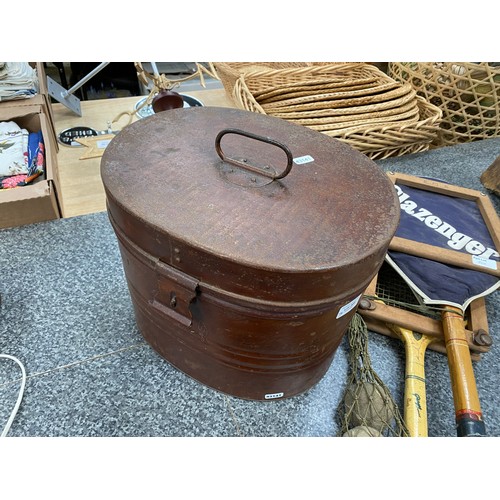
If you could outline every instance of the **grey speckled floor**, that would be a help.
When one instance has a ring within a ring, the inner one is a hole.
[[[115,237],[105,212],[0,231],[0,292],[2,299],[0,314],[0,353],[15,355],[24,363],[28,374],[25,396],[8,436],[335,436],[338,429],[335,416],[346,380],[348,365],[346,340],[342,343],[326,376],[306,393],[291,399],[268,402],[245,401],[219,393],[198,383],[169,365],[144,342],[136,326]],[[382,169],[434,177],[462,186],[483,190],[478,177],[500,153],[500,138],[377,162]],[[428,352],[426,360],[429,436],[455,436],[453,403],[446,359],[442,354]],[[496,343],[474,368],[488,435],[500,437],[500,395],[498,391],[500,367],[500,349]],[[373,366],[400,405],[403,391],[404,353],[400,342],[371,332],[369,345]],[[7,420],[19,388],[19,369],[14,363],[0,359],[0,427]],[[490,329],[494,340],[500,324],[499,307],[500,299],[496,293],[487,299]],[[493,195],[493,200],[498,210],[498,199]]]

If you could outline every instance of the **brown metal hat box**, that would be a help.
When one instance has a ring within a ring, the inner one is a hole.
[[[323,377],[356,309],[360,296],[378,271],[399,222],[399,207],[392,183],[375,163],[349,146],[320,133],[280,119],[231,108],[195,107],[165,111],[129,125],[112,140],[102,158],[101,173],[106,193],[109,217],[117,236],[138,326],[146,341],[174,366],[205,385],[241,398],[260,400],[291,397],[307,390]]]

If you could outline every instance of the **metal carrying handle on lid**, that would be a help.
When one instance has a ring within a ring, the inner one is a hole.
[[[283,179],[291,170],[293,162],[293,157],[291,152],[287,146],[275,140],[238,129],[225,129],[219,132],[215,140],[215,148],[219,156],[223,161],[242,168],[251,172],[259,174],[273,180]],[[287,157],[287,164],[285,169],[279,174],[274,174],[268,170],[254,166],[242,161],[227,157],[222,150],[221,144],[220,143],[223,136],[230,133],[247,137],[259,141],[274,145],[278,147],[284,151]]]

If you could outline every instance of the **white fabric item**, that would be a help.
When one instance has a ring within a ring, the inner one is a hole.
[[[28,146],[29,132],[25,129],[20,128],[14,121],[0,122],[0,176],[8,176],[28,173]]]
[[[0,101],[18,98],[30,97],[39,91],[39,86],[38,77],[35,69],[30,66],[27,62],[5,62],[0,64]]]

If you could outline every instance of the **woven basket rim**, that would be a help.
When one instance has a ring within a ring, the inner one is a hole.
[[[261,92],[278,89],[282,91],[288,88],[293,88],[298,85],[303,85],[308,81],[314,80],[317,83],[322,80],[327,83],[334,81],[342,81],[347,82],[369,77],[378,79],[381,82],[393,82],[394,80],[375,66],[367,63],[357,63],[346,65],[335,65],[315,67],[293,68],[282,70],[263,71],[255,72],[249,72],[240,75],[240,78],[244,78],[250,91],[256,95],[260,95]]]
[[[331,76],[339,73],[339,71],[343,71],[368,67],[372,68],[379,71],[375,66],[364,63],[336,63],[328,65],[295,67],[273,69],[267,70],[262,70],[246,71],[244,75],[246,79],[260,79],[264,77],[280,77],[310,75],[326,75]]]
[[[302,122],[299,120],[293,122],[310,128],[314,130],[323,131],[337,130],[371,125],[375,125],[378,123],[388,123],[388,116],[372,116],[361,119],[345,121],[332,122],[326,121],[322,123],[314,124]],[[400,126],[404,124],[415,123],[419,122],[420,112],[418,106],[415,107],[407,111],[389,117],[390,122]]]
[[[356,112],[368,114],[389,109],[395,108],[416,99],[416,92],[412,89],[408,93],[390,100],[379,103],[356,106],[341,108],[321,108],[302,111],[293,111],[273,112],[272,115],[282,118],[291,118],[329,116],[339,116],[352,114]]]
[[[405,97],[409,95],[416,96],[416,93],[410,84],[400,85],[396,82],[391,89],[383,92],[371,95],[353,96],[345,96],[344,98],[334,99],[328,98],[333,94],[318,94],[315,101],[312,96],[303,103],[299,100],[297,104],[283,104],[283,106],[268,106],[260,103],[263,109],[277,111],[282,110],[282,112],[291,113],[319,109],[344,109],[368,106],[379,106],[383,108],[388,104],[394,103],[398,106],[397,99]]]
[[[303,75],[331,75],[332,71],[337,72],[355,68],[363,68],[366,70],[378,71],[388,77],[376,67],[368,63],[352,62],[344,63],[260,63],[224,62],[220,63],[216,62],[214,63],[218,76],[227,92],[231,94],[237,79],[244,75],[247,78],[259,78],[259,79],[275,77],[295,77],[300,76],[303,81]],[[274,65],[279,66],[288,65],[288,67],[281,67],[255,70],[251,70],[252,65],[267,65],[272,66]]]
[[[277,86],[272,90],[254,91],[252,93],[257,100],[264,101],[278,97],[282,97],[290,94],[295,95],[303,92],[307,94],[321,90],[327,90],[339,92],[343,89],[350,89],[354,90],[359,89],[371,88],[372,84],[380,83],[379,79],[374,76],[369,78],[362,78],[346,81],[345,79],[325,80],[318,81],[318,80],[302,82],[295,82],[281,86]]]
[[[358,63],[319,63],[297,62],[214,62],[213,65],[219,79],[228,93],[232,93],[235,82],[240,76],[249,73],[268,74],[277,71],[296,70],[301,71],[310,72],[312,68],[321,68],[337,66],[341,64],[360,64]]]
[[[392,108],[374,113],[357,113],[353,114],[332,116],[312,118],[305,118],[291,119],[291,121],[307,126],[310,125],[317,125],[331,123],[340,123],[346,120],[351,120],[349,121],[357,120],[361,121],[376,118],[383,118],[391,120],[400,114],[407,113],[412,111],[419,112],[417,100],[415,99],[396,108]]]
[[[364,134],[372,132],[377,133],[383,133],[392,131],[399,132],[408,128],[417,130],[425,127],[432,126],[439,120],[442,115],[442,111],[437,107],[418,96],[419,110],[420,112],[429,113],[429,115],[413,124],[397,125],[399,124],[389,122],[382,126],[363,126],[347,128],[344,130],[350,134],[359,132]]]

